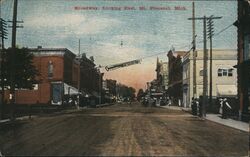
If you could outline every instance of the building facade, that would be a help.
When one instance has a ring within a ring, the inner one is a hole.
[[[94,62],[94,58],[92,56],[89,58],[88,59],[85,53],[83,53],[81,57],[77,57],[78,62],[80,62],[80,83],[79,88],[81,92],[91,96],[98,97],[100,100],[102,89],[103,75],[95,64]]]
[[[238,18],[234,25],[237,26],[238,30],[238,59],[237,65],[238,71],[238,88],[239,108],[240,106],[239,114],[240,119],[247,121],[249,121],[250,117],[250,1],[248,0],[239,0],[238,3]]]
[[[219,50],[213,49],[212,68],[212,94],[213,98],[218,97],[222,97],[227,96],[232,97],[236,97],[237,93],[237,70],[233,67],[237,61],[237,50],[225,50],[223,49]],[[195,97],[193,91],[193,57],[192,52],[188,53],[184,56],[182,66],[183,64],[183,107],[191,107],[192,96],[197,98],[203,95],[203,50],[197,50],[196,65],[196,90],[197,92]],[[208,92],[210,86],[209,81],[210,83],[210,70],[208,70]],[[208,59],[208,65],[210,65],[210,59]]]
[[[19,89],[15,91],[15,98],[16,104],[47,104],[62,105],[63,103],[67,103],[68,99],[71,98],[75,99],[85,97],[91,98],[93,104],[101,103],[102,81],[103,75],[97,67],[96,69],[94,62],[93,57],[89,60],[84,53],[82,57],[77,57],[74,53],[69,50],[65,48],[43,48],[40,46],[36,48],[29,48],[30,52],[34,54],[33,63],[39,72],[39,75],[35,78],[38,82],[32,90],[24,89]],[[5,93],[5,98],[8,98],[8,90]],[[89,101],[82,101],[82,103],[91,102]]]
[[[159,61],[158,57],[157,59],[156,68],[155,72],[156,70],[156,79],[158,83],[158,87],[163,91],[167,90],[168,86],[168,62],[165,62]]]
[[[182,68],[182,60],[183,56],[187,53],[184,51],[176,51],[170,50],[167,55],[168,57],[168,88],[167,92],[173,105],[180,105],[180,104],[182,100],[182,76],[183,72]]]
[[[19,89],[15,91],[15,104],[54,104],[61,105],[63,102],[63,94],[72,94],[78,92],[77,87],[78,83],[77,79],[78,75],[78,67],[74,61],[75,54],[69,50],[65,48],[43,48],[40,46],[36,48],[29,48],[30,52],[34,54],[33,63],[39,72],[39,74],[36,78],[39,84],[35,84],[33,90],[25,89]],[[5,91],[5,97],[8,103],[8,92],[10,91]],[[72,72],[76,70],[76,73]]]
[[[116,100],[119,96],[117,82],[116,80],[108,79],[104,80],[103,81],[103,86],[105,101],[108,102],[112,102],[116,101]]]

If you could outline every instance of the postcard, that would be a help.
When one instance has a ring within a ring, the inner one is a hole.
[[[249,156],[250,81],[250,0],[221,0],[217,1],[209,0],[0,0],[0,35],[1,39],[0,72],[0,156],[76,156],[214,156]]]

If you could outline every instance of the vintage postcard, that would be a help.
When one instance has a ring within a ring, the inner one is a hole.
[[[81,0],[0,0],[0,145],[0,156],[134,156],[249,156],[250,83],[250,0],[244,0]]]

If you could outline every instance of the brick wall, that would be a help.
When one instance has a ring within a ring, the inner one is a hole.
[[[40,74],[36,79],[40,82],[37,90],[18,90],[15,92],[15,96],[16,104],[34,104],[38,103],[42,104],[46,104],[50,103],[51,99],[51,85],[50,83],[54,81],[62,81],[63,79],[64,64],[64,60],[63,56],[35,56],[33,60],[33,63],[36,67],[40,73]],[[53,75],[52,77],[48,77],[48,66],[50,61],[53,65]],[[8,103],[9,101],[9,91],[5,91],[5,99]]]

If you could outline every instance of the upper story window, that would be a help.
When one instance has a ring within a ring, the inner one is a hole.
[[[48,76],[49,78],[53,77],[53,72],[54,68],[53,63],[52,61],[49,61],[48,66]]]
[[[225,76],[232,77],[233,75],[233,69],[232,68],[228,69],[224,68],[225,69],[218,69],[218,76],[220,77]]]
[[[222,76],[228,76],[228,69],[222,69]]]
[[[223,76],[222,71],[224,70],[222,69],[218,69],[218,75],[219,77]]]
[[[202,76],[203,76],[203,72],[204,74],[203,70],[204,69],[200,70],[199,75]]]
[[[233,69],[228,69],[228,75],[229,77],[233,76]]]

